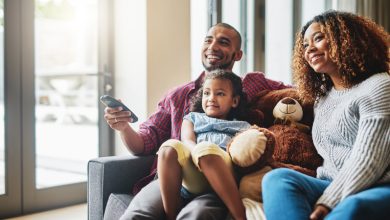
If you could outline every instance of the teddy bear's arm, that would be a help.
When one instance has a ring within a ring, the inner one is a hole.
[[[312,170],[302,167],[290,164],[288,164],[276,161],[274,161],[271,163],[271,167],[274,168],[287,168],[292,169],[305,174],[310,176],[314,177],[316,176],[316,172],[313,170]]]

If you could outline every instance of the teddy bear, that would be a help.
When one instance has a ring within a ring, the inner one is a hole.
[[[227,151],[230,155],[237,172],[241,177],[239,188],[240,193],[243,198],[248,198],[257,202],[261,202],[261,182],[264,175],[272,169],[283,167],[290,168],[315,177],[315,169],[322,164],[322,159],[318,154],[313,144],[310,133],[310,129],[313,122],[313,103],[302,103],[295,88],[288,88],[286,89],[260,92],[251,102],[250,107],[256,111],[261,113],[262,120],[256,120],[260,123],[236,135],[227,146]]]
[[[313,143],[311,135],[311,128],[314,118],[313,103],[302,102],[299,96],[298,91],[294,88],[288,88],[286,89],[260,92],[254,99],[251,107],[263,113],[263,126],[274,134],[276,141],[273,156],[273,168],[285,167],[293,169],[311,176],[315,176],[317,167],[321,165],[323,160],[316,150]]]

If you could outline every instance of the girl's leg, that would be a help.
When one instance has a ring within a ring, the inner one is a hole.
[[[206,177],[211,186],[225,204],[229,210],[233,218],[237,220],[240,219],[246,219],[245,212],[245,208],[242,202],[235,179],[233,173],[232,167],[229,155],[218,146],[217,145],[205,142],[201,142],[203,143],[198,144],[192,153],[195,164],[199,166],[199,167]]]
[[[321,195],[330,182],[328,181],[320,180],[306,175],[290,169],[280,168],[267,173],[264,177],[262,184],[263,206],[267,219],[286,219],[290,220],[301,219],[308,219],[313,209],[314,204]]]
[[[181,167],[178,161],[178,157],[177,153],[175,149],[171,147],[165,147],[159,150],[158,157],[158,163],[157,170],[163,204],[165,213],[168,220],[174,220],[179,212],[182,203],[180,195],[181,184],[182,182]]]
[[[326,217],[327,220],[340,219],[352,219],[356,220],[365,219],[389,219],[390,213],[390,184],[385,184],[370,188],[356,194],[348,196],[335,207]]]
[[[235,179],[231,171],[221,157],[217,155],[208,155],[200,158],[199,161],[199,165],[204,174],[208,180],[210,184],[214,190],[224,202],[230,211],[233,218],[237,220],[238,219],[245,219],[245,208],[242,202]]]

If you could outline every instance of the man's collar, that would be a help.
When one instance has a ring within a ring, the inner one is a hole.
[[[195,81],[195,88],[197,89],[201,87],[202,86],[206,73],[205,75],[205,71],[203,71]]]

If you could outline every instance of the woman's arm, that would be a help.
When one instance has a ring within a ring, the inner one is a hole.
[[[181,128],[181,141],[185,144],[186,144],[192,149],[196,144],[196,136],[194,130],[194,126],[192,122],[188,120],[184,119],[183,120]]]
[[[346,159],[342,167],[332,182],[327,188],[317,202],[317,204],[323,204],[332,209],[342,200],[351,195],[357,193],[370,187],[377,182],[388,175],[388,168],[390,164],[390,114],[390,82],[383,79],[383,82],[376,83],[375,88],[369,87],[372,91],[357,101],[359,107],[358,111],[359,122],[355,140],[350,154]],[[388,177],[383,181],[389,181]]]

